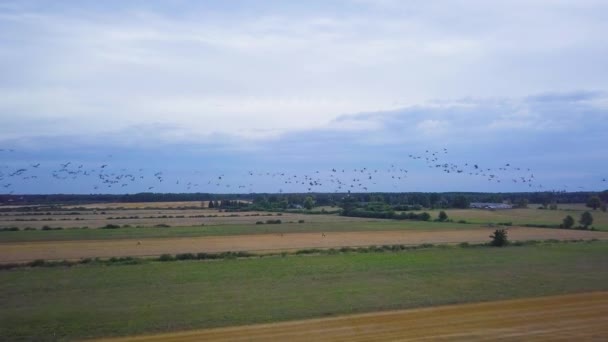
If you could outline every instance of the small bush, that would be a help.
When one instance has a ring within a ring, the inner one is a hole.
[[[569,215],[568,215],[563,219],[562,223],[562,227],[568,229],[572,228],[574,225],[575,221],[573,217]]]
[[[593,217],[590,212],[586,211],[585,212],[581,214],[581,216],[579,220],[579,222],[583,227],[584,229],[588,229],[588,228],[593,222]]]
[[[108,224],[100,228],[103,229],[117,229],[121,228],[120,225]]]
[[[256,225],[260,225],[265,223],[262,221],[258,221],[257,220]]]
[[[27,266],[32,267],[41,267],[46,265],[46,261],[42,259],[37,259],[35,260],[28,263],[27,262]]]
[[[300,224],[305,223],[305,220],[301,219],[302,220],[298,220],[299,225]]]
[[[296,255],[305,254],[314,254],[319,253],[322,251],[319,249],[314,248],[310,249],[307,249],[299,250],[295,252]]]
[[[182,254],[177,254],[175,257],[175,259],[180,260],[192,260],[197,259],[197,256],[195,254],[191,253],[180,253]]]
[[[429,221],[431,217],[429,213],[425,212],[422,213],[418,215],[418,219],[422,221]]]
[[[490,243],[493,246],[498,247],[502,247],[508,245],[507,231],[504,229],[498,229],[489,237],[492,239]]]
[[[176,259],[170,254],[163,254],[157,259],[162,262],[174,261]]]
[[[153,227],[166,228],[172,227],[170,225],[166,224],[158,224]]]

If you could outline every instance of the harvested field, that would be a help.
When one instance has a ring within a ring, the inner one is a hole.
[[[392,220],[376,221],[363,221],[285,223],[279,224],[241,224],[233,225],[227,224],[196,226],[148,227],[144,228],[130,227],[122,227],[118,229],[78,229],[6,231],[0,232],[0,243],[17,242],[86,240],[164,238],[215,236],[242,235],[305,233],[347,232],[364,231],[441,231],[471,229],[487,229],[487,227],[479,225],[450,223],[414,221],[396,221]]]
[[[152,256],[167,253],[206,252],[210,253],[228,251],[246,251],[259,252],[314,248],[324,248],[352,246],[386,245],[397,244],[416,245],[426,243],[457,243],[462,242],[479,243],[488,241],[492,229],[476,229],[472,230],[442,231],[392,231],[272,234],[237,236],[222,236],[204,237],[112,240],[62,241],[15,243],[0,243],[0,263],[25,262],[37,259],[74,259],[92,257],[133,256]],[[509,228],[509,239],[514,240],[533,240],[556,239],[562,240],[577,239],[608,239],[608,232],[530,228]]]
[[[71,214],[67,212],[51,212],[51,215],[31,215],[31,213],[5,213],[0,215],[0,227],[16,227],[23,228],[27,227],[40,228],[44,226],[69,228],[80,227],[98,228],[108,224],[152,227],[159,224],[164,224],[172,226],[183,226],[233,224],[254,224],[258,221],[265,221],[269,219],[279,219],[284,222],[304,220],[308,222],[361,222],[380,221],[376,219],[347,217],[335,215],[311,215],[291,213],[284,213],[280,214],[265,212],[241,212],[231,213],[214,210],[197,210],[193,209],[183,210],[155,210],[143,209],[141,210],[113,210],[72,212],[77,214]]]
[[[343,316],[334,318],[305,320],[280,323],[200,330],[108,340],[117,342],[128,341],[283,341],[352,341],[435,340],[544,340],[548,341],[563,340],[608,340],[608,292],[587,293],[471,304],[453,305],[419,309]]]

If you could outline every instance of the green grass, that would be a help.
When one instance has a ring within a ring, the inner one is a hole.
[[[275,257],[206,262],[190,261],[165,263],[153,262],[138,265],[120,266],[83,265],[70,268],[46,268],[20,269],[0,272],[0,340],[68,340],[103,336],[126,335],[265,322],[455,303],[494,300],[601,290],[608,290],[608,242],[592,242],[501,248],[438,248],[396,253],[342,254],[335,255]]]
[[[69,229],[46,231],[37,230],[0,232],[0,242],[54,241],[67,240],[90,240],[123,239],[212,236],[282,233],[321,232],[366,231],[401,230],[451,230],[480,228],[480,226],[449,223],[410,221],[399,221],[388,220],[384,221],[339,222],[291,224],[286,223],[257,225],[248,224],[159,228],[154,227],[148,228],[93,229]]]
[[[608,213],[597,210],[594,211],[588,208],[584,209],[582,205],[576,206],[571,206],[571,209],[546,210],[536,209],[538,205],[530,205],[528,209],[493,210],[467,209],[444,209],[448,216],[453,221],[465,220],[470,223],[481,224],[487,224],[491,223],[496,224],[500,223],[511,222],[515,225],[535,224],[546,225],[557,225],[561,224],[563,219],[568,215],[572,216],[575,220],[577,225],[581,214],[585,211],[591,212],[594,218],[593,226],[599,230],[604,230],[608,231]],[[425,210],[431,215],[432,219],[437,218],[441,209],[435,210]]]

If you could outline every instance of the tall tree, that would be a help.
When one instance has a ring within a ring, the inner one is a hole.
[[[586,230],[593,222],[593,217],[590,212],[587,211],[582,214],[581,215],[579,222]]]
[[[314,208],[315,203],[313,198],[311,196],[307,196],[304,201],[304,207],[308,210],[312,210],[310,209]]]
[[[587,201],[586,206],[595,210],[601,206],[601,201],[599,197],[597,196],[591,196]]]
[[[573,217],[569,215],[563,219],[562,227],[565,228],[571,229],[575,222]]]
[[[462,195],[459,195],[455,197],[452,202],[452,207],[457,208],[464,209],[469,208],[470,204],[470,202],[468,198],[466,196]]]

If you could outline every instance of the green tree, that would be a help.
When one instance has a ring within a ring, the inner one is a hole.
[[[587,201],[586,206],[595,210],[601,206],[601,201],[599,197],[597,196],[591,196]]]
[[[212,200],[210,200],[208,204],[208,208],[214,208],[214,204]]]
[[[441,199],[441,197],[440,195],[436,193],[431,193],[429,197],[429,203],[432,208],[434,208]]]
[[[347,216],[353,211],[357,208],[357,200],[350,196],[346,196],[348,197],[343,198],[341,202],[342,214],[343,216]]]
[[[493,246],[498,247],[502,247],[507,245],[508,243],[507,231],[504,229],[497,229],[493,234],[489,236],[492,239],[490,243]]]
[[[307,196],[305,199],[303,204],[304,206],[307,210],[312,210],[310,209],[314,208],[315,204],[314,200],[311,196]]]
[[[562,227],[567,229],[572,228],[575,222],[573,217],[569,215],[563,219]]]
[[[529,199],[522,198],[516,201],[516,207],[519,208],[528,208],[529,201],[527,200]]]
[[[461,195],[457,195],[452,201],[452,207],[456,208],[465,209],[469,208],[470,204],[470,203],[469,199],[465,196]]]
[[[582,212],[579,222],[586,230],[593,222],[593,217],[590,212],[587,211],[583,213]]]
[[[429,213],[425,212],[424,212],[420,214],[419,213],[418,218],[419,220],[426,221],[430,220],[431,217]]]
[[[438,217],[439,221],[443,222],[447,220],[448,218],[448,216],[445,211],[440,211]]]
[[[289,205],[288,201],[286,199],[282,199],[282,200],[278,202],[277,206],[282,209],[287,209]]]

